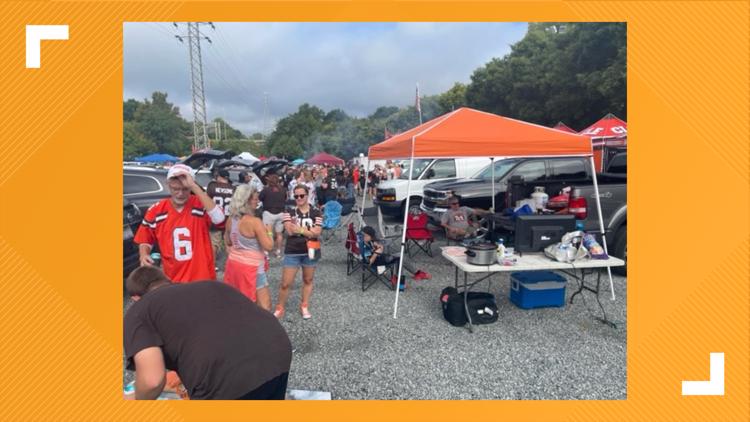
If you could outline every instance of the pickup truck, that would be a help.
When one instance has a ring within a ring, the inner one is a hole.
[[[564,187],[571,187],[571,194],[563,212],[575,214],[584,224],[584,230],[598,233],[599,227],[590,161],[587,157],[540,157],[536,158],[511,158],[495,161],[495,198],[496,222],[503,209],[514,206],[516,200],[529,197],[536,186],[543,186],[550,197],[556,196]],[[433,221],[439,222],[442,215],[448,208],[448,199],[452,196],[458,197],[462,205],[475,208],[490,209],[492,190],[491,168],[489,166],[472,178],[432,183],[425,186],[423,200],[420,208],[428,214]],[[626,218],[627,203],[626,174],[620,173],[603,173],[597,175],[604,223],[607,234],[607,246],[612,254],[625,260],[627,247]],[[619,163],[616,171],[625,172],[626,155],[622,154],[617,160],[612,159],[611,163]],[[517,188],[512,197],[506,194],[511,178],[518,183]],[[616,272],[626,275],[626,266]]]

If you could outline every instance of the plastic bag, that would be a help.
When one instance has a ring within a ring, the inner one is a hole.
[[[561,242],[547,246],[544,250],[545,255],[551,259],[561,262],[569,263],[586,258],[589,256],[587,249],[583,246],[582,241],[585,234],[580,231],[576,231],[567,233],[563,236]]]

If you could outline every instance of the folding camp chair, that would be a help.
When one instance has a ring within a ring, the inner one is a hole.
[[[429,219],[428,215],[423,212],[416,214],[411,214],[407,217],[406,234],[406,241],[405,250],[410,258],[422,251],[429,256],[433,257],[431,247],[434,240],[432,233],[427,227]]]
[[[395,289],[395,283],[398,260],[385,265],[371,265],[366,259],[364,255],[365,247],[363,237],[360,231],[357,236],[359,249],[360,249],[360,256],[362,272],[362,291],[365,291],[374,284],[379,281],[391,290]]]
[[[332,238],[336,238],[337,230],[343,227],[341,215],[342,205],[337,201],[333,200],[327,202],[324,208],[323,217],[323,226],[322,224],[323,232],[321,237],[324,243],[328,241]]]
[[[358,237],[356,232],[354,222],[348,224],[347,229],[347,237],[345,242],[345,246],[347,251],[347,276],[362,268],[362,260]]]

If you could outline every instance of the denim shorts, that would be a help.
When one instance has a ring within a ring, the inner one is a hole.
[[[259,289],[263,288],[268,287],[268,280],[267,273],[265,272],[258,272],[256,276],[256,290]]]
[[[283,263],[283,267],[315,267],[317,263],[318,259],[310,259],[306,253],[305,255],[284,255]]]

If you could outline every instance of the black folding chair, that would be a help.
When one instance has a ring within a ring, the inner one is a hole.
[[[396,274],[398,261],[397,260],[384,265],[371,265],[365,257],[364,254],[364,243],[360,234],[358,237],[359,242],[358,243],[361,255],[362,281],[362,290],[364,291],[379,281],[391,290],[396,289]],[[387,250],[387,243],[383,249]],[[380,241],[385,242],[389,239],[381,240]]]

